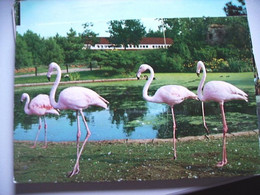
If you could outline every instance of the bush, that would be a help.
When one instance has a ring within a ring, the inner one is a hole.
[[[229,63],[223,59],[221,57],[220,59],[212,58],[214,59],[207,64],[209,65],[211,70],[214,72],[226,72],[230,70]]]
[[[64,77],[65,81],[69,81],[67,80],[71,81],[75,81],[80,80],[80,74],[77,72],[73,72],[75,73],[65,74]]]
[[[193,61],[199,61],[197,60],[206,61],[211,61],[212,59],[217,57],[217,53],[214,47],[209,46],[205,46],[205,47],[198,49],[194,48],[194,52],[192,56],[193,56]]]
[[[115,72],[119,73],[128,74],[134,71],[135,72],[137,68],[140,64],[144,63],[143,57],[137,52],[127,51],[109,51],[109,54],[104,64],[107,66],[112,67]]]
[[[230,58],[226,61],[228,61],[230,67],[230,71],[233,72],[245,72],[252,71],[252,66],[253,68],[252,64],[249,59],[244,60],[240,60],[235,58]]]

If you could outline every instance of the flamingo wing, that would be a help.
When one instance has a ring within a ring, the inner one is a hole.
[[[233,85],[229,83],[222,81],[209,81],[205,86],[203,92],[205,100],[206,101],[211,101],[209,100],[220,102],[224,102],[232,100],[243,100],[247,101],[247,94]]]
[[[59,113],[51,106],[49,96],[44,94],[40,94],[38,95],[32,99],[29,105],[29,107],[33,114],[40,115],[44,115],[48,113],[57,114]]]
[[[108,102],[94,91],[90,89],[82,87],[70,87],[65,89],[60,93],[59,98],[59,108],[62,109],[71,109],[76,110],[89,108],[87,107],[94,105],[99,106],[105,108],[107,108],[107,104]]]
[[[166,103],[171,106],[178,104],[185,100],[189,98],[196,99],[197,97],[194,93],[190,91],[186,88],[182,86],[176,85],[167,85],[159,88],[156,92],[154,96],[158,103]]]

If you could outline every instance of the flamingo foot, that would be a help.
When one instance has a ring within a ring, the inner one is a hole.
[[[171,159],[173,160],[177,160],[177,156],[174,155]]]
[[[33,148],[32,149],[36,148],[36,145],[34,145],[29,148]]]
[[[218,162],[216,166],[218,167],[222,167],[228,163],[226,159],[225,161],[221,160],[223,161]]]
[[[73,171],[69,172],[67,176],[67,177],[71,177],[75,175],[79,174],[80,171],[78,167],[77,169],[73,169]]]
[[[41,147],[43,148],[44,149],[45,149],[49,146],[45,145]]]
[[[207,135],[204,135],[207,140],[211,140],[210,139],[208,135],[210,134],[205,134]]]

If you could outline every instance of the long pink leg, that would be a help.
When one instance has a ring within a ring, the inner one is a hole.
[[[227,161],[226,146],[226,134],[228,130],[228,127],[226,121],[224,109],[224,102],[221,102],[220,105],[221,113],[222,117],[223,129],[223,146],[222,157],[222,161],[217,164],[217,167],[221,167],[227,164],[228,163]]]
[[[77,137],[76,135],[77,143],[77,158],[78,160],[79,152],[79,148],[81,133],[80,126],[79,115],[79,111],[76,111],[77,125]],[[70,177],[74,175],[79,173],[79,162],[77,166],[76,167],[76,163],[73,170],[73,171],[69,173],[68,177]]]
[[[79,115],[78,111],[76,111],[77,123],[77,156],[78,158],[79,150],[79,146],[81,134],[80,126]]]
[[[173,124],[173,146],[174,154],[173,159],[176,160],[177,159],[176,144],[176,125],[174,113],[174,109],[175,108],[171,107],[172,116]]]
[[[35,148],[36,147],[36,143],[41,129],[41,117],[39,117],[39,124],[38,129],[34,143],[34,145],[29,148]]]
[[[44,122],[45,136],[45,142],[43,147],[41,148],[47,148],[47,125],[45,117],[43,115]]]
[[[202,113],[203,123],[206,130],[207,134],[209,134],[209,132],[205,119],[205,115],[204,106],[204,102],[201,102],[202,104],[201,103],[202,107]]]
[[[83,113],[82,110],[79,110],[81,114],[82,118],[86,128],[87,132],[85,139],[77,156],[77,159],[73,170],[70,174],[69,177],[71,177],[76,174],[78,174],[80,170],[79,167],[79,163],[80,157],[83,151],[85,145],[88,139],[91,135],[91,133],[89,129]]]

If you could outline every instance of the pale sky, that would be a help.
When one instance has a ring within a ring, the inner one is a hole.
[[[100,36],[109,36],[107,23],[111,20],[134,19],[140,19],[142,23],[146,28],[147,32],[149,29],[156,30],[159,24],[156,18],[199,17],[205,16],[216,17],[221,17],[225,16],[223,9],[226,3],[232,0],[26,0],[21,2],[21,26],[17,26],[17,31],[21,34],[25,33],[28,29],[38,34],[43,37],[55,36],[57,33],[64,37],[71,27],[78,33],[83,33],[83,24],[87,22],[92,22],[94,25],[92,30]],[[238,2],[233,0],[233,4]]]

